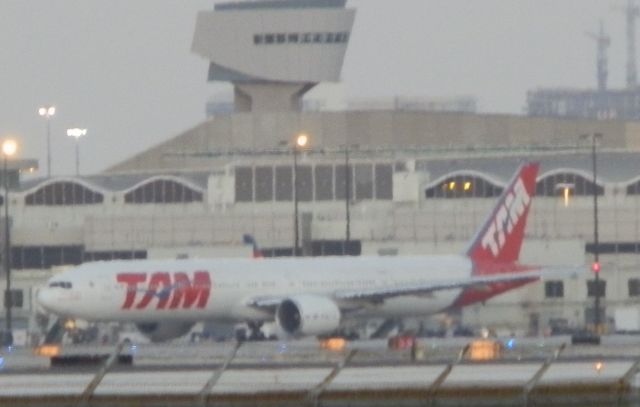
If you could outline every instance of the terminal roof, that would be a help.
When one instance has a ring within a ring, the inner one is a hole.
[[[241,1],[216,4],[214,9],[217,11],[232,10],[245,10],[268,9],[289,9],[312,8],[344,8],[346,4],[346,0],[267,0],[257,1]]]

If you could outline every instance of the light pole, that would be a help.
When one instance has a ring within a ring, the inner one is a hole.
[[[293,190],[294,212],[294,250],[293,257],[298,256],[299,250],[299,237],[298,202],[298,162],[297,164],[299,150],[304,148],[308,144],[309,138],[307,134],[301,133],[297,135],[293,148]]]
[[[593,249],[594,255],[594,261],[592,265],[592,270],[594,274],[594,284],[595,288],[594,303],[594,329],[596,334],[600,334],[600,298],[601,294],[600,289],[600,281],[599,276],[600,272],[599,253],[598,209],[597,171],[597,140],[602,139],[602,134],[600,133],[584,134],[579,137],[582,139],[586,139],[591,138],[591,151],[593,178],[593,209],[594,239],[594,245]]]
[[[79,138],[87,134],[87,129],[79,128],[72,128],[67,130],[67,136],[75,138],[75,164],[76,176],[79,176]]]
[[[351,174],[349,168],[349,146],[345,144],[345,220],[346,224],[345,239],[345,243],[343,253],[346,255],[350,240],[350,206],[351,184]]]
[[[39,108],[38,112],[40,116],[46,118],[47,126],[47,131],[46,135],[47,139],[47,177],[51,177],[51,154],[50,131],[50,119],[56,114],[56,110],[55,106],[44,106]]]
[[[4,200],[4,221],[5,231],[4,265],[6,280],[6,286],[4,298],[4,302],[6,313],[5,321],[6,325],[6,329],[4,341],[4,345],[10,346],[13,342],[12,329],[12,314],[13,298],[11,288],[11,274],[10,251],[11,247],[10,242],[9,213],[9,198],[8,191],[9,189],[7,164],[8,158],[14,155],[17,150],[17,144],[14,140],[8,139],[2,143],[3,161]]]

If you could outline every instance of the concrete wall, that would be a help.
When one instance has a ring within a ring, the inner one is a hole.
[[[302,131],[310,135],[310,149],[334,148],[347,144],[366,148],[440,148],[459,149],[469,147],[487,148],[493,146],[511,147],[565,145],[576,145],[579,134],[604,133],[603,146],[614,148],[640,148],[640,128],[636,125],[620,121],[571,120],[505,115],[480,115],[468,113],[382,111],[347,111],[343,112],[280,112],[256,114],[240,113],[216,117],[108,169],[108,173],[140,171],[194,170],[215,168],[231,160],[238,155],[224,154],[240,150],[256,150],[274,149],[283,143],[291,145],[295,136]]]

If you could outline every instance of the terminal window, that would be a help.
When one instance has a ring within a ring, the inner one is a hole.
[[[597,285],[595,280],[590,280],[588,281],[587,282],[587,295],[590,297],[595,297],[597,292],[599,297],[605,297],[606,295],[606,281],[602,280],[598,280],[598,284]]]
[[[25,197],[25,204],[29,206],[37,206],[41,205],[48,206],[71,205],[77,205],[98,204],[103,202],[104,198],[103,194],[94,191],[78,183],[72,182],[55,182],[39,188]]]
[[[640,242],[599,242],[597,248],[599,254],[624,253],[640,253]],[[585,243],[585,249],[586,253],[595,253],[596,247],[594,243]]]
[[[256,184],[255,197],[256,201],[260,202],[269,201],[273,201],[273,167],[263,167],[255,167],[255,180]]]
[[[253,41],[254,45],[293,44],[334,44],[347,43],[349,38],[349,32],[314,32],[292,33],[284,33],[261,33],[253,35]]]
[[[640,279],[636,278],[633,278],[628,280],[628,293],[629,297],[636,297],[640,296]]]
[[[293,174],[292,167],[288,166],[278,166],[275,168],[276,180],[276,201],[292,201],[293,199],[292,187],[293,179]]]
[[[157,203],[162,204],[199,202],[203,200],[203,193],[181,183],[171,180],[167,180],[158,179],[143,184],[124,194],[124,199],[125,203],[132,204],[138,204]]]
[[[503,188],[493,184],[487,180],[473,175],[455,175],[447,178],[435,185],[425,190],[425,198],[488,198],[497,197],[501,195]]]
[[[349,187],[349,199],[353,199],[353,190],[354,192],[353,183],[353,166],[349,166],[348,176],[349,178],[349,185],[347,185],[347,173],[345,165],[337,165],[335,168],[335,200],[345,200],[347,193],[347,187]]]
[[[251,167],[237,167],[235,170],[235,202],[249,202],[253,201],[253,171]]]
[[[563,281],[546,281],[545,284],[545,298],[564,298],[564,288]]]
[[[627,185],[626,192],[627,190],[627,195],[640,195],[640,181],[638,181],[628,186]]]
[[[71,245],[67,246],[13,246],[11,249],[11,259],[12,267],[16,269],[47,269],[53,266],[68,265],[77,265],[82,263],[82,257],[83,247],[79,245]]]
[[[95,252],[85,251],[83,254],[84,261],[101,261],[120,260],[143,259],[147,259],[147,254],[146,250],[119,250],[114,251],[93,251]]]
[[[373,199],[373,167],[369,164],[357,164],[355,167],[355,178],[356,200],[366,200]]]
[[[348,42],[349,37],[349,33],[347,32],[340,32],[342,33],[337,33],[335,37],[334,42],[340,43],[340,42],[344,43]]]
[[[305,166],[299,165],[295,174],[294,175],[297,185],[296,194],[297,192],[297,199],[300,201],[313,201],[312,176],[311,166]]]
[[[307,165],[298,165],[296,178],[297,188],[297,197],[300,202],[344,200],[348,192],[349,199],[364,200],[391,200],[393,195],[392,164],[357,163],[349,166],[348,175],[349,183],[347,184],[347,172],[343,164],[333,165],[329,164]],[[277,166],[235,167],[235,194],[236,202],[293,201],[293,185],[294,179],[293,166]]]
[[[11,289],[10,291],[4,290],[4,303],[5,307],[11,304],[11,307],[18,308],[23,308],[24,302],[24,297],[23,290],[19,289]]]
[[[393,192],[392,191],[393,180],[392,179],[392,166],[389,164],[375,164],[375,183],[376,199],[381,200],[391,200]]]
[[[563,196],[565,189],[568,188],[571,190],[571,195],[578,196],[589,196],[593,195],[595,189],[598,195],[604,195],[604,187],[595,184],[579,174],[571,173],[558,173],[556,174],[550,175],[540,180],[536,184],[536,195],[539,196],[552,197]]]
[[[315,167],[314,179],[315,177],[315,194],[316,200],[320,201],[333,200],[333,167],[330,165],[319,165]]]

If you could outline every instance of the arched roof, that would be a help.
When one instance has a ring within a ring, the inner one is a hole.
[[[26,195],[30,194],[50,185],[54,185],[60,183],[70,183],[79,185],[94,192],[103,194],[109,191],[99,186],[82,178],[66,177],[56,177],[54,178],[32,180],[39,182],[27,183],[22,183],[20,192]]]
[[[624,183],[623,184],[624,187],[627,187],[636,183],[640,182],[640,174],[637,174],[639,175],[631,179]]]
[[[196,173],[152,174],[143,173],[139,174],[125,174],[99,175],[76,177],[66,177],[40,178],[30,180],[22,182],[18,190],[20,192],[29,193],[49,184],[59,182],[70,182],[77,183],[94,191],[103,193],[110,192],[117,192],[122,191],[126,192],[146,183],[152,181],[159,179],[165,179],[174,181],[199,191],[206,190],[208,178],[211,172],[198,172]]]
[[[128,188],[121,191],[126,194],[143,186],[150,183],[161,180],[172,181],[184,185],[184,186],[199,192],[205,192],[205,188],[202,187],[184,178],[171,175],[155,175],[147,178],[133,185]]]
[[[566,168],[559,168],[550,170],[538,175],[537,182],[539,182],[549,177],[554,176],[560,174],[573,174],[579,176],[592,183],[593,183],[593,173],[582,169]],[[604,183],[598,176],[595,183],[595,184],[602,187]]]
[[[492,174],[488,174],[484,172],[480,171],[472,170],[458,170],[450,173],[444,174],[437,178],[429,182],[422,186],[422,189],[427,188],[431,188],[450,178],[458,176],[467,176],[480,178],[496,186],[501,187],[506,187],[506,182],[496,178]]]
[[[562,153],[554,154],[550,152],[513,155],[502,157],[496,154],[482,157],[458,158],[421,158],[416,160],[416,168],[430,173],[432,179],[438,179],[456,171],[476,171],[484,174],[491,179],[500,180],[503,185],[507,183],[520,165],[525,162],[534,161],[540,162],[540,169],[538,179],[561,172],[568,172],[583,176],[588,180],[593,180],[592,157],[590,151],[576,151],[576,153]],[[603,151],[597,153],[597,185],[602,185],[608,183],[628,184],[640,178],[640,154],[636,152],[618,151]]]

